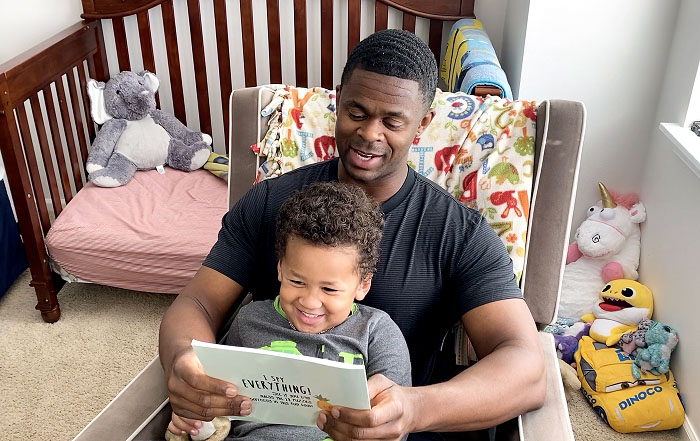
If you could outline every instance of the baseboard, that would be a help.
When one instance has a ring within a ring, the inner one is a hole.
[[[680,429],[682,440],[685,441],[700,441],[700,439],[697,434],[692,425],[688,419],[686,414],[684,421],[684,423],[681,430]]]

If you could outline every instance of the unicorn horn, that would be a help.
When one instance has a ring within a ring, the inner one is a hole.
[[[617,206],[614,202],[606,187],[601,183],[599,181],[599,187],[602,199],[603,207],[606,208],[614,208]]]

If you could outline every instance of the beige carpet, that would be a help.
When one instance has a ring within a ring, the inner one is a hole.
[[[59,294],[62,316],[58,322],[50,325],[43,322],[34,307],[36,299],[33,289],[28,286],[30,276],[26,271],[0,301],[0,350],[0,427],[2,440],[33,440],[70,441],[157,353],[157,334],[160,318],[175,297],[167,295],[142,293],[88,284],[66,284]],[[580,393],[569,394],[569,405],[576,441],[609,441],[620,440],[673,441],[682,439],[678,431],[658,432],[629,435],[618,434],[598,419]]]

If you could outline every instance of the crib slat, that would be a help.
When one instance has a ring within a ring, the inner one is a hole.
[[[387,29],[388,23],[388,8],[386,4],[382,3],[378,0],[376,0],[375,5],[375,32],[382,30]]]
[[[408,13],[404,11],[403,16],[402,29],[415,33],[416,16]]]
[[[34,126],[38,137],[41,154],[44,166],[45,175],[47,180],[53,208],[54,215],[57,216],[61,213],[62,209],[60,195],[58,188],[54,167],[51,156],[51,152],[48,143],[46,129],[39,101],[37,95],[31,95],[30,101],[33,117]]]
[[[65,159],[65,150],[60,135],[57,122],[57,114],[54,103],[54,96],[51,89],[50,83],[43,90],[44,94],[44,98],[54,149],[59,171],[64,196],[66,203],[70,202],[73,196],[70,186],[70,180],[68,174],[68,170]],[[59,88],[55,80],[53,83],[56,88]]]
[[[36,206],[38,207],[42,229],[46,235],[51,225],[45,200],[45,196],[40,178],[39,172],[27,117],[26,111],[22,102],[16,109],[19,121],[20,131],[29,170]]]
[[[307,38],[306,15],[306,0],[294,0],[294,22],[295,44],[295,58],[296,80],[296,86],[305,87],[308,85],[307,50]]]
[[[183,124],[187,125],[185,110],[185,105],[178,46],[176,35],[176,28],[174,12],[172,0],[169,0],[162,3],[161,8],[164,30],[169,73],[172,98],[174,110],[174,114]]]
[[[114,18],[112,20],[119,67],[120,71],[126,71],[131,70],[127,42],[126,33],[124,25],[123,18]]]
[[[144,68],[146,70],[155,74],[155,61],[150,28],[150,21],[148,11],[142,11],[137,14],[137,20],[140,44]]]
[[[79,166],[76,147],[74,137],[74,133],[71,126],[63,80],[60,77],[56,84],[56,88],[58,93],[59,103],[66,141],[68,146],[68,150],[76,191],[78,191],[82,188],[83,184]]]
[[[348,0],[348,46],[347,53],[350,53],[360,40],[360,29],[361,5],[360,0]]]
[[[333,0],[322,0],[321,7],[321,83],[322,87],[329,89],[333,88]]]
[[[82,161],[82,164],[85,164],[87,159],[87,143],[85,137],[85,130],[78,100],[76,83],[74,77],[73,70],[70,70],[67,74],[69,90],[73,113],[73,118],[75,123]]]
[[[257,84],[256,73],[255,55],[254,32],[251,0],[240,0],[240,8],[241,28],[243,44],[244,69],[245,83],[246,87],[252,87]]]
[[[140,44],[144,69],[157,75],[156,70],[152,39],[150,28],[150,21],[148,11],[142,11],[137,14],[137,20]],[[156,107],[160,109],[159,95],[157,90],[155,95],[156,101]]]
[[[228,35],[226,9],[226,0],[214,0],[214,7],[217,49],[219,76],[221,95],[221,102],[223,118],[223,123],[225,135],[225,140],[227,147],[226,151],[228,152],[229,132],[229,113],[228,100],[232,90],[232,85],[229,48],[228,43]]]
[[[429,40],[428,45],[433,53],[437,62],[439,62],[440,58],[441,47],[442,31],[442,26],[443,22],[440,20],[430,19]]]
[[[95,34],[95,38],[97,45],[97,52],[92,55],[92,57],[88,57],[88,67],[90,67],[92,63],[92,69],[90,72],[91,78],[101,81],[107,81],[109,77],[107,56],[104,41],[103,29],[101,21],[96,21],[94,30]]]
[[[187,6],[189,19],[190,33],[193,55],[193,60],[196,74],[195,79],[199,115],[200,131],[208,134],[212,133],[207,79],[203,37],[202,32],[201,14],[199,6],[199,0],[187,0]]]
[[[87,85],[85,73],[83,64],[81,64],[77,67],[81,93],[84,109],[85,110],[86,124],[88,129],[90,144],[94,141],[95,137],[95,126],[93,122],[90,110],[90,103],[88,99],[87,90]]]
[[[279,13],[279,0],[267,0],[267,19],[268,35],[269,57],[270,83],[282,83],[281,62],[280,24]]]

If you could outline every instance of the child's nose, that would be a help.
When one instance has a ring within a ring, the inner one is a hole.
[[[300,302],[305,308],[310,309],[315,309],[320,308],[322,304],[319,293],[314,292],[311,289],[306,295],[301,298]]]

